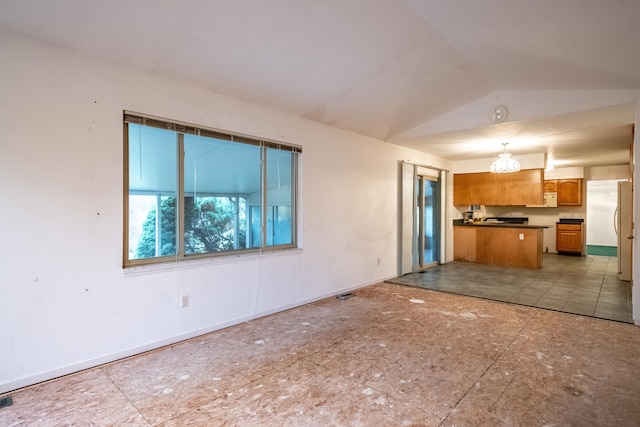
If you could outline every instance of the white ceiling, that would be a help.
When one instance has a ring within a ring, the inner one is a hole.
[[[636,102],[640,97],[640,0],[445,0],[252,0],[200,0],[170,1],[148,0],[0,0],[0,30],[6,31],[199,86],[206,89],[453,160],[492,157],[508,139],[510,151],[515,155],[545,152],[561,165],[582,166],[618,164],[627,162]],[[497,104],[507,105],[509,112],[506,122],[492,125],[488,111]]]

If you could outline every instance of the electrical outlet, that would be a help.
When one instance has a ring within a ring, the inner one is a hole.
[[[189,303],[189,296],[187,295],[183,295],[182,294],[180,303],[182,308],[188,307]]]
[[[524,234],[522,233],[519,234],[519,239],[522,240],[524,240]]]

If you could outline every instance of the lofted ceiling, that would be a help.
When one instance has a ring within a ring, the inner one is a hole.
[[[271,0],[187,0],[183,1],[135,0],[0,0],[0,30],[188,83],[274,109],[453,160],[467,160],[494,156],[506,140],[513,155],[545,153],[560,166],[591,166],[621,164],[628,161],[636,104],[640,98],[640,1],[634,0],[489,0],[474,3],[467,0]],[[493,123],[488,114],[495,105],[506,105],[509,114],[503,123]]]

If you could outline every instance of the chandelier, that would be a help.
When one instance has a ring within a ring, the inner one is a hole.
[[[506,151],[506,146],[509,144],[505,142],[506,143],[502,143],[503,147],[503,153],[499,154],[499,158],[492,163],[490,167],[490,172],[495,173],[507,173],[518,172],[520,169],[520,164],[518,161],[511,158],[511,154]]]

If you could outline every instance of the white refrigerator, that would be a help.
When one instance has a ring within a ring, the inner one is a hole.
[[[618,191],[617,206],[615,218],[615,222],[617,237],[617,249],[618,271],[620,280],[630,281],[632,273],[632,242],[633,236],[632,183],[627,181],[620,181],[618,184]]]

